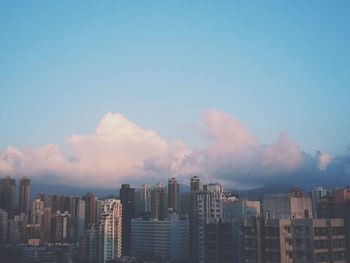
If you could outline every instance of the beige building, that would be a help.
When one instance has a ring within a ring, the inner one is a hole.
[[[330,262],[345,263],[345,238],[344,221],[340,219],[265,219],[263,244],[264,252],[264,262],[269,263],[273,263],[282,262],[289,263]]]

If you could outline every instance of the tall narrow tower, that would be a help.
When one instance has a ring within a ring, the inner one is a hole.
[[[102,208],[101,215],[99,219],[98,234],[98,245],[97,243],[98,251],[98,263],[105,263],[121,257],[122,239],[121,235],[122,229],[122,206],[119,200],[113,199],[109,199],[102,202]]]
[[[122,255],[125,256],[130,256],[131,254],[131,221],[134,216],[135,212],[135,190],[134,188],[130,188],[130,184],[122,184],[120,190],[120,199],[122,206]]]
[[[168,208],[167,201],[168,201],[167,196],[167,190],[164,184],[158,183],[156,186],[151,189],[151,218],[155,218],[160,220],[164,220],[167,216],[167,211],[168,213],[167,206]]]
[[[29,214],[30,204],[30,194],[31,188],[30,179],[24,177],[20,180],[19,197],[19,211],[20,213],[24,213],[27,215]]]
[[[168,207],[170,210],[171,208],[173,212],[179,213],[180,211],[180,198],[179,185],[176,179],[177,178],[172,178],[168,180]]]
[[[0,208],[4,210],[8,213],[8,219],[13,219],[14,215],[15,203],[15,198],[16,186],[15,179],[14,179],[9,176],[6,177],[1,179],[0,182],[0,193],[1,191],[0,200]]]

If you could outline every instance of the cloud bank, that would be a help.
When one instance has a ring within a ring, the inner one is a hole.
[[[125,182],[137,183],[163,181],[172,176],[179,178],[180,182],[188,183],[189,177],[195,174],[201,175],[205,179],[211,178],[232,186],[264,184],[270,180],[278,180],[296,175],[303,177],[325,174],[331,166],[339,172],[342,168],[337,163],[328,153],[319,152],[314,156],[304,153],[296,142],[290,139],[287,132],[281,132],[275,142],[264,146],[237,118],[224,112],[212,110],[204,113],[202,117],[209,146],[201,149],[192,149],[180,141],[167,141],[154,131],[142,128],[119,113],[107,113],[98,124],[94,133],[82,135],[77,134],[69,137],[65,142],[72,151],[74,156],[65,156],[58,145],[47,145],[39,148],[29,149],[18,149],[12,146],[0,152],[0,174],[5,175],[21,176],[25,175],[38,180],[45,180],[56,183],[92,186],[108,187]]]

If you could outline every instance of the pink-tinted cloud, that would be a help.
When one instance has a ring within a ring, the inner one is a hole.
[[[317,164],[319,169],[322,171],[326,170],[330,163],[332,158],[330,154],[324,152],[320,152],[318,156],[318,164]]]
[[[172,176],[178,177],[182,182],[186,182],[191,174],[200,174],[211,178],[238,181],[240,176],[250,175],[259,171],[260,176],[281,174],[298,169],[303,163],[303,156],[298,144],[291,140],[286,133],[281,133],[277,141],[269,145],[262,145],[249,129],[242,124],[238,119],[224,112],[212,110],[204,113],[202,119],[205,125],[205,133],[209,142],[209,146],[202,149],[191,149],[181,141],[170,142],[159,136],[155,131],[142,128],[119,113],[107,113],[98,124],[94,133],[83,135],[73,135],[66,139],[66,143],[71,149],[74,155],[70,157],[65,156],[57,145],[50,145],[33,149],[17,149],[10,146],[4,151],[0,153],[0,174],[26,175],[34,177],[53,176],[64,183],[92,185],[97,186],[110,186],[131,180],[143,182],[151,179],[163,181]],[[320,157],[320,169],[326,167],[331,159],[324,155]]]

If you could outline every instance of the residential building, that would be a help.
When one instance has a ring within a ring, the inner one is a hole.
[[[119,192],[119,196],[122,206],[122,255],[125,256],[130,256],[131,254],[131,221],[133,217],[134,219],[135,213],[135,190],[134,188],[130,188],[130,184],[122,184]]]

